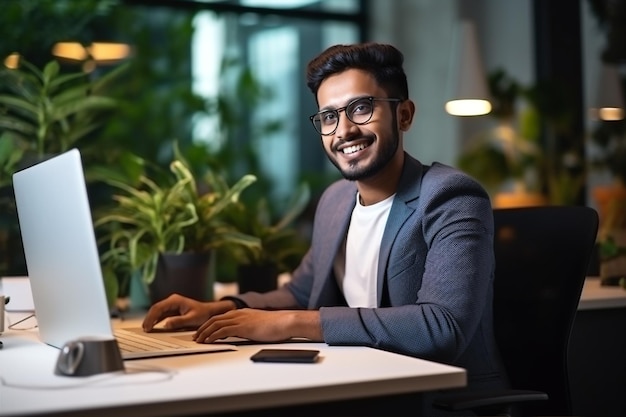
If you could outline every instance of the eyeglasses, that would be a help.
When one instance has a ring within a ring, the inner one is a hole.
[[[403,100],[396,98],[386,98],[365,97],[352,100],[347,106],[331,110],[327,110],[321,111],[309,117],[316,131],[322,135],[326,136],[334,134],[338,126],[339,120],[339,112],[345,111],[346,116],[353,124],[362,125],[368,123],[372,118],[374,109],[373,102],[376,101],[399,102]]]

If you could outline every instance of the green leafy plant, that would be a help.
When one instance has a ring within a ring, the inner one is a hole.
[[[619,246],[613,237],[609,235],[604,239],[599,242],[599,251],[601,260],[609,260],[614,259],[621,256],[626,256],[626,247]]]
[[[619,245],[613,236],[609,235],[598,241],[599,252],[601,261],[606,262],[617,261],[618,259],[626,257],[626,247]],[[612,281],[616,281],[618,285],[625,289],[626,289],[626,276],[618,276],[614,277],[610,276],[608,277],[600,277],[608,282]],[[602,269],[601,274],[602,276]]]
[[[260,240],[260,246],[232,246],[227,250],[239,265],[254,265],[259,266],[274,265],[278,273],[289,272],[297,265],[308,248],[308,244],[293,226],[294,221],[300,216],[310,201],[310,188],[306,183],[302,183],[297,189],[280,218],[275,220],[267,198],[260,198],[254,202],[239,202],[227,214],[228,220],[241,231]]]
[[[0,128],[3,132],[4,139],[10,139],[16,148],[21,149],[26,153],[33,153],[38,157],[53,153],[60,153],[78,145],[79,141],[92,133],[107,120],[102,115],[118,106],[117,100],[105,95],[105,87],[125,70],[126,66],[122,65],[98,78],[90,79],[88,74],[82,72],[65,73],[61,72],[59,63],[55,60],[48,62],[42,70],[22,59],[19,68],[0,70],[0,84],[4,86],[0,94]]]
[[[0,260],[0,274],[21,274],[26,273],[11,187],[12,175],[16,170],[40,161],[46,157],[77,147],[86,158],[86,173],[90,182],[90,172],[94,166],[105,163],[102,159],[110,156],[117,149],[101,144],[99,128],[108,122],[120,103],[108,95],[110,84],[125,72],[126,65],[121,65],[104,73],[88,74],[81,71],[64,73],[58,61],[52,60],[40,68],[20,57],[18,68],[0,67],[0,253],[6,254],[6,260]],[[6,248],[20,248],[17,252]]]
[[[233,225],[225,220],[225,212],[236,206],[243,190],[256,181],[256,176],[247,174],[230,187],[223,177],[209,170],[200,181],[196,178],[176,146],[175,157],[170,165],[172,177],[165,179],[165,185],[161,185],[155,180],[142,175],[137,186],[111,179],[107,182],[121,192],[112,196],[116,204],[96,214],[95,227],[103,233],[99,243],[104,246],[101,257],[106,281],[112,282],[116,275],[128,280],[134,271],[139,271],[146,286],[154,280],[159,255],[164,253],[205,252],[226,245],[242,246],[254,248],[261,246],[259,239],[241,232]]]

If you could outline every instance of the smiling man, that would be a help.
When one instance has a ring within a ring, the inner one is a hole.
[[[329,186],[320,199],[316,210],[311,247],[287,285],[268,293],[247,293],[213,302],[203,303],[174,295],[154,305],[145,318],[144,329],[149,332],[157,322],[165,319],[167,328],[197,327],[196,341],[209,343],[225,337],[236,336],[266,342],[301,337],[334,345],[363,345],[460,366],[468,370],[468,388],[497,388],[503,383],[493,334],[492,315],[493,274],[494,270],[492,209],[488,195],[478,183],[460,171],[439,163],[424,165],[404,151],[403,135],[412,125],[416,106],[409,97],[402,53],[391,45],[366,43],[330,47],[308,64],[307,84],[316,99],[319,111],[310,117],[328,157],[345,178]]]

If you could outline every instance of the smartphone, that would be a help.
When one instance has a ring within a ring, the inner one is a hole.
[[[291,363],[313,363],[317,361],[319,353],[319,350],[303,349],[261,349],[249,358],[254,362],[268,362]]]

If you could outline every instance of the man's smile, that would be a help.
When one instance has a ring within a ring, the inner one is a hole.
[[[336,152],[346,155],[351,155],[361,151],[369,147],[373,144],[373,140],[369,138],[357,141],[354,140],[347,142],[341,144],[336,147]]]
[[[368,147],[370,145],[365,143],[361,143],[361,144],[354,145],[346,147],[341,150],[344,154],[351,154],[364,149]]]

